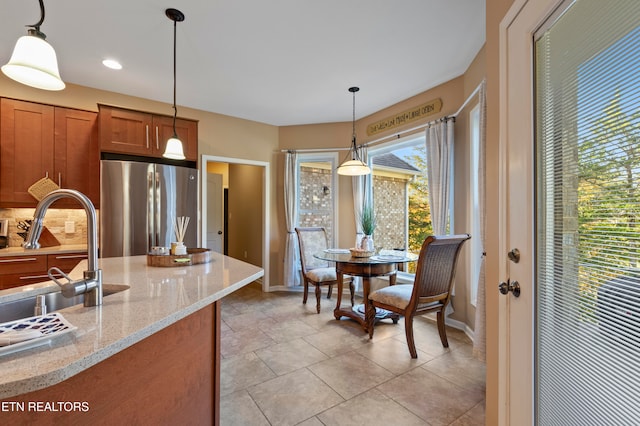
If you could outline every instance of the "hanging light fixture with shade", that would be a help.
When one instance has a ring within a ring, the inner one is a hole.
[[[337,173],[341,175],[356,176],[370,174],[371,170],[367,164],[362,161],[356,142],[355,119],[355,93],[359,91],[359,87],[351,87],[347,90],[353,94],[353,110],[352,133],[352,143],[349,152],[342,163],[337,169]]]
[[[176,103],[176,30],[177,22],[182,22],[185,18],[184,14],[180,11],[169,7],[165,12],[166,16],[174,22],[173,54],[173,107],[174,111],[173,118],[173,135],[167,142],[163,157],[178,160],[184,160],[185,157],[183,149],[183,145],[177,134],[176,127],[177,108]]]
[[[65,89],[65,84],[61,79],[59,73],[56,53],[52,46],[46,40],[46,35],[40,31],[40,27],[44,20],[45,16],[45,12],[43,0],[39,0],[41,15],[40,19],[36,24],[28,25],[27,35],[20,37],[16,43],[11,57],[8,63],[1,67],[2,72],[10,78],[18,82],[35,88],[54,91]]]

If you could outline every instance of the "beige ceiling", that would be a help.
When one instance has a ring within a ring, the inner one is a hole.
[[[355,85],[361,88],[355,100],[358,119],[462,74],[483,45],[485,38],[485,0],[174,0],[168,1],[146,0],[45,0],[46,14],[41,30],[57,51],[62,79],[71,83],[172,103],[173,23],[165,15],[165,8],[172,7],[181,10],[187,18],[177,26],[177,104],[275,125],[303,124],[351,120],[352,100],[348,88]],[[25,25],[36,23],[40,16],[38,0],[3,0],[0,4],[0,63],[7,63],[17,37],[26,34]],[[118,59],[124,67],[120,72],[107,69],[100,62],[106,58]]]

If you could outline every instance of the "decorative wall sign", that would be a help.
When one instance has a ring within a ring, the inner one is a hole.
[[[442,108],[442,100],[439,98],[404,111],[374,123],[367,126],[367,135],[371,136],[406,124],[421,118],[438,113]]]

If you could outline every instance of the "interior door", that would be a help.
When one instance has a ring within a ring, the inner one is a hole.
[[[499,304],[499,400],[502,404],[499,409],[500,425],[533,425],[534,413],[534,334],[534,242],[533,238],[534,186],[533,152],[534,140],[534,114],[533,83],[534,55],[533,34],[553,9],[558,0],[516,2],[501,24],[500,45],[500,154],[501,158],[500,183],[500,235],[499,244],[501,291],[505,293]]]
[[[209,173],[207,175],[207,217],[206,221],[207,225],[207,236],[206,234],[207,243],[206,247],[219,253],[223,253],[223,227],[224,223],[223,216],[223,177],[221,174]]]

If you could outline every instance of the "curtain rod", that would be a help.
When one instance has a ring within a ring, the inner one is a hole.
[[[458,117],[457,116],[479,92],[485,83],[485,82],[484,78],[480,83],[468,97],[459,109],[451,116],[456,117]]]
[[[394,138],[399,139],[402,134],[408,134],[415,131],[423,129],[443,120],[455,119],[468,104],[479,92],[481,88],[485,83],[484,78],[467,98],[462,105],[454,114],[440,118],[412,128],[400,131],[400,132],[367,142],[360,145],[366,147]],[[319,148],[317,149],[283,149],[279,152],[325,152],[346,151],[351,149],[349,148]]]

